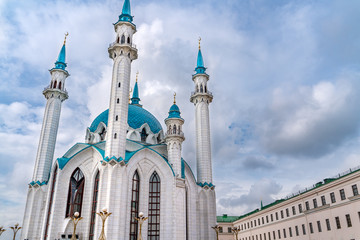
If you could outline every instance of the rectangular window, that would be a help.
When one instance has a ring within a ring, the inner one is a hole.
[[[268,232],[268,239],[271,240],[271,234],[272,233]]]
[[[262,224],[264,224],[264,217],[262,217]]]
[[[326,219],[326,224],[328,232],[329,231],[331,230],[330,222],[329,219]]]
[[[286,212],[286,216],[289,217],[289,209],[287,207]]]
[[[331,203],[335,203],[336,201],[334,192],[332,192],[331,194],[330,192],[331,202]]]
[[[275,213],[276,220],[278,220],[278,212]]]
[[[267,214],[266,218],[266,222],[269,223],[269,219]]]
[[[296,215],[296,210],[295,206],[292,206],[292,214],[295,215]]]
[[[253,228],[253,222],[251,221],[250,220],[251,228]]]
[[[219,233],[223,233],[223,227],[219,227]]]
[[[228,227],[228,233],[232,233],[231,227]]]
[[[270,215],[271,221],[272,223],[273,221],[273,214]]]
[[[258,225],[260,225],[260,217],[258,220]]]
[[[292,229],[293,228],[289,227],[289,236],[292,237]]]
[[[283,229],[283,235],[285,239],[286,237],[286,229]]]
[[[256,228],[256,220],[254,220],[254,225]]]
[[[260,233],[259,237],[260,235],[260,240],[262,240],[262,235]]]
[[[302,224],[302,227],[303,235],[307,235],[306,234],[305,224]]]
[[[355,184],[356,185],[352,185],[353,196],[354,195],[355,196],[359,194],[358,191],[357,185]]]
[[[360,212],[358,212],[359,220],[360,222]]]
[[[326,205],[326,201],[325,196],[321,196],[321,201],[323,206]]]
[[[322,232],[321,224],[319,220],[318,222],[317,220],[318,232]]]
[[[312,223],[309,223],[310,232],[311,234],[315,232],[313,232],[313,227]]]
[[[264,235],[263,239],[264,237],[264,240],[266,240],[266,233],[262,234]]]
[[[258,240],[258,235],[256,235],[256,240]]]
[[[340,192],[341,200],[345,200],[346,198],[344,189],[340,189],[339,192]]]
[[[298,226],[295,226],[295,230],[296,236],[299,236],[299,231]]]
[[[299,213],[302,213],[302,204],[300,204],[298,205]]]
[[[318,207],[317,203],[317,199],[313,199],[313,203],[315,209],[316,208]]]
[[[247,227],[249,230],[250,226],[249,222],[247,222],[247,223]]]
[[[347,225],[348,227],[352,227],[351,219],[349,214],[344,215],[346,216]]]
[[[278,238],[281,239],[281,232],[282,231],[278,230]]]
[[[307,201],[305,202],[306,210],[310,210],[309,202]]]
[[[335,217],[335,218],[337,229],[341,229],[341,225],[339,217]]]
[[[282,209],[280,213],[282,220],[284,218],[284,214]]]
[[[276,240],[276,235],[274,230],[273,233],[273,239]]]

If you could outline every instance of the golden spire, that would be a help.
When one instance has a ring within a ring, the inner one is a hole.
[[[174,92],[174,104],[176,104],[176,92]]]
[[[65,34],[64,43],[65,46],[66,42],[67,37],[69,34],[67,31]]]
[[[131,96],[132,88],[130,86],[129,97],[129,105],[131,102]]]
[[[139,71],[137,71],[136,76],[136,82],[138,82],[138,79]]]
[[[201,45],[200,47],[201,37],[199,37],[199,51],[201,47]]]

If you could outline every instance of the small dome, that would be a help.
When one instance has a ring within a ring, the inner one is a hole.
[[[161,130],[162,130],[162,127],[158,120],[149,112],[143,108],[139,106],[135,105],[129,105],[128,114],[128,124],[131,128],[136,129],[140,128],[144,123],[148,124],[152,132],[156,134],[157,133]],[[108,123],[108,118],[109,110],[107,109],[95,118],[90,127],[90,131],[93,132],[97,129],[98,126],[102,121],[107,127]]]
[[[180,113],[180,111],[179,107],[175,104],[174,104],[170,107],[169,114],[168,118],[181,118]]]

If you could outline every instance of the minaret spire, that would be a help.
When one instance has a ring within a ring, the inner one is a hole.
[[[137,50],[132,43],[133,34],[136,32],[136,26],[132,22],[133,18],[131,15],[130,4],[129,0],[125,0],[121,14],[117,23],[114,24],[116,35],[115,41],[108,47],[109,56],[113,61],[113,75],[112,77],[108,123],[106,138],[105,156],[109,161],[112,160],[119,162],[125,159],[126,135],[128,126],[127,121],[128,115],[129,93],[130,87],[131,65],[132,61],[137,59]],[[139,91],[134,88],[134,94]],[[135,87],[137,88],[137,83]]]
[[[196,73],[206,73],[206,68],[204,67],[204,63],[201,51],[201,37],[199,37],[199,47],[197,59],[197,67],[195,69]]]
[[[138,76],[139,72],[137,72],[136,77],[136,81],[134,87],[133,94],[131,100],[131,104],[141,106],[139,103],[140,101],[139,95],[138,84]]]

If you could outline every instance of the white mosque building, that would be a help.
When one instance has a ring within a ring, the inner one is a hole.
[[[105,208],[112,213],[105,224],[105,233],[108,240],[138,239],[138,224],[134,218],[142,212],[149,217],[142,227],[143,239],[154,240],[215,240],[215,232],[210,228],[216,224],[216,210],[215,189],[212,178],[212,166],[210,140],[209,105],[214,97],[208,90],[209,75],[206,73],[200,48],[198,52],[197,65],[192,76],[194,87],[190,100],[194,104],[196,125],[196,148],[197,178],[182,156],[182,143],[185,139],[182,127],[184,121],[175,100],[169,111],[169,116],[165,120],[165,131],[158,120],[140,104],[139,89],[136,81],[130,104],[128,99],[130,86],[131,63],[138,58],[137,50],[132,40],[136,30],[131,13],[129,0],[125,0],[119,20],[114,24],[116,35],[115,40],[108,49],[109,56],[113,61],[113,67],[109,108],[96,117],[86,132],[85,143],[77,143],[62,156],[53,161],[62,103],[69,97],[65,89],[65,81],[69,75],[65,61],[65,40],[54,68],[50,69],[51,78],[50,85],[42,92],[47,100],[32,181],[29,185],[21,239],[38,240],[68,239],[72,238],[73,224],[70,218],[78,211],[83,219],[78,223],[77,234],[79,239],[98,239],[102,226],[101,219],[95,214]]]

